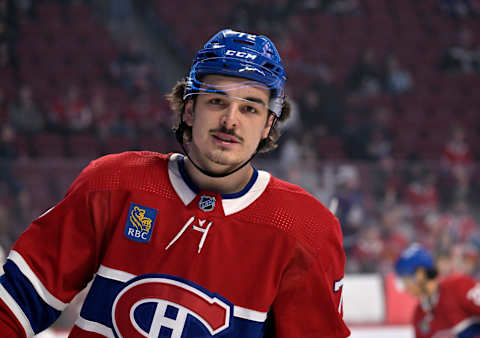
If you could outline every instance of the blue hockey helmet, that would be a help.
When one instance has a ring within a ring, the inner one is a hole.
[[[267,87],[272,94],[268,105],[269,109],[276,117],[280,117],[284,102],[284,89],[286,78],[285,70],[278,52],[273,43],[268,37],[261,35],[256,35],[225,29],[214,35],[197,53],[194,59],[185,88],[184,99],[194,94],[222,92],[243,87],[262,86]],[[202,75],[215,74],[244,78],[245,82],[227,88],[223,86],[219,88],[212,84],[202,83]]]
[[[434,267],[434,261],[431,253],[425,248],[419,244],[415,243],[410,246],[405,250],[401,254],[395,265],[395,270],[397,275],[401,277],[413,276],[418,268],[430,269]]]

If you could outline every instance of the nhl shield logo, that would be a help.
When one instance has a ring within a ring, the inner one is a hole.
[[[216,201],[215,197],[204,195],[202,195],[199,202],[199,208],[204,211],[207,212],[212,211],[215,207],[215,201]]]

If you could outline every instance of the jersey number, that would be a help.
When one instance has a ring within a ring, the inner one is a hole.
[[[342,312],[343,298],[343,292],[344,278],[343,278],[338,281],[335,282],[334,287],[334,291],[335,293],[340,291],[341,288],[341,294],[338,308],[338,312],[340,313]]]

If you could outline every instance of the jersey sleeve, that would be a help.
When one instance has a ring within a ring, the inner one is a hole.
[[[30,337],[49,327],[58,317],[75,295],[85,287],[92,278],[97,269],[101,247],[99,247],[101,232],[95,225],[99,220],[95,210],[103,206],[108,213],[108,207],[105,201],[105,194],[90,193],[88,189],[89,171],[87,167],[75,181],[62,201],[32,222],[25,232],[18,239],[12,249],[4,266],[5,273],[0,278],[0,336],[5,337],[15,331],[17,337],[25,336]]]
[[[345,255],[342,245],[342,237],[340,227],[337,219],[333,215],[323,229],[318,251],[313,253],[300,244],[295,247],[290,262],[283,275],[277,296],[274,301],[273,310],[275,325],[275,337],[279,338],[348,337],[350,333],[343,320],[342,294],[345,263]]]

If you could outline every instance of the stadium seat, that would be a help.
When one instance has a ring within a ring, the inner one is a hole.
[[[132,138],[125,136],[111,136],[104,140],[102,150],[103,148],[103,152],[108,154],[111,153],[119,153],[136,149],[138,148]]]
[[[95,136],[89,135],[77,134],[73,134],[69,136],[68,142],[69,152],[71,156],[79,158],[86,158],[93,159],[98,157],[101,153],[100,146]]]
[[[33,137],[33,150],[35,155],[40,158],[45,157],[64,157],[66,153],[65,154],[64,140],[62,136],[55,134],[43,133],[45,134],[38,134]]]

